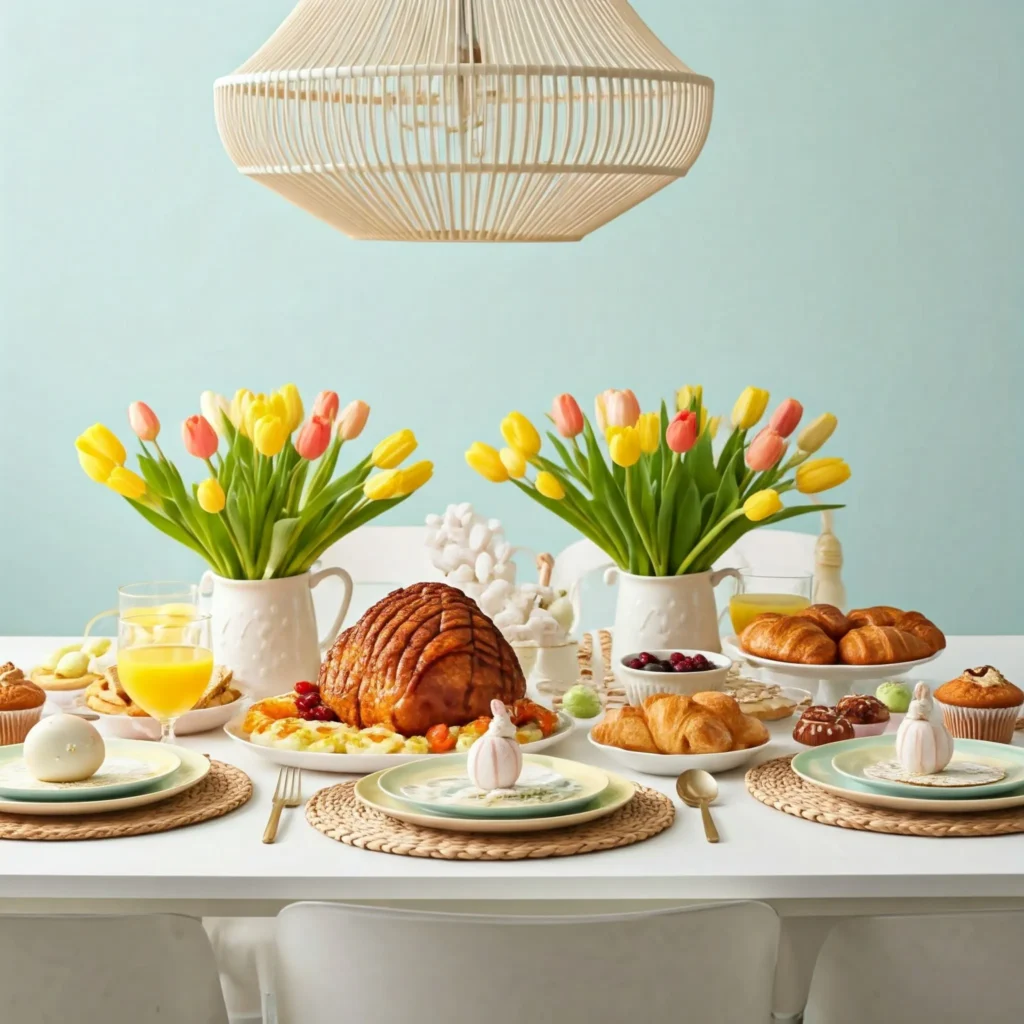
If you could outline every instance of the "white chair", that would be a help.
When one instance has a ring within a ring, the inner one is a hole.
[[[98,916],[48,916],[0,915],[0,1019],[21,1024],[109,1024],[122,1021],[134,1024],[226,1024],[228,1020],[209,941],[198,920],[174,915]]]
[[[323,903],[298,903],[283,910],[276,920],[276,1007],[279,1024],[334,1024],[341,1018],[385,1024],[404,1024],[413,1019],[459,1024],[519,1024],[526,1019],[618,1024],[629,1020],[714,1022],[718,1024],[763,1024],[769,1020],[779,922],[769,906],[750,902],[598,916],[501,916],[397,910]],[[325,979],[346,977],[341,1000],[326,994]]]
[[[985,1024],[1018,1024],[1024,1017],[1024,911],[850,918],[837,924],[825,940],[814,969],[803,1024],[891,1024],[961,1024],[970,1020]]]

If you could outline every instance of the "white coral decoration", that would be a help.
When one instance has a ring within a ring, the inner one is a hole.
[[[432,564],[445,574],[446,582],[475,600],[486,615],[491,618],[509,641],[532,643],[542,646],[553,646],[565,642],[567,630],[544,608],[558,597],[552,588],[533,583],[516,584],[516,566],[512,560],[515,550],[505,539],[502,523],[496,519],[485,519],[476,514],[469,502],[448,506],[443,515],[434,514],[427,517],[427,543]]]

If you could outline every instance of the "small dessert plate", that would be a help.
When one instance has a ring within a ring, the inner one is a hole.
[[[1017,749],[1019,754],[1006,756],[1006,745],[976,741],[955,740],[954,755],[945,772],[932,776],[899,778],[899,766],[892,737],[883,737],[874,742],[867,742],[836,752],[831,761],[836,772],[858,783],[879,791],[893,794],[939,800],[989,797],[1011,792],[1024,786],[1024,750]]]
[[[716,753],[692,754],[666,754],[635,751],[599,743],[591,732],[587,737],[593,746],[624,766],[632,770],[651,775],[676,777],[686,770],[699,769],[712,773],[723,772],[744,765],[759,754],[764,754],[771,740],[755,747]]]
[[[89,778],[76,782],[45,782],[35,779],[28,770],[22,755],[23,744],[14,744],[0,749],[0,797],[47,802],[90,801],[128,796],[146,789],[175,772],[181,763],[180,756],[166,745],[139,741],[113,740],[106,743],[106,757],[97,772]]]
[[[389,769],[380,776],[378,784],[383,792],[406,805],[434,814],[473,819],[532,818],[567,814],[583,809],[608,786],[608,776],[601,770],[582,763],[540,755],[524,755],[522,772],[514,787],[487,793],[477,788],[470,780],[466,770],[468,755],[452,754]]]

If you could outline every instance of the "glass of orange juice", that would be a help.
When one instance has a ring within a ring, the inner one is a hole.
[[[175,742],[174,722],[193,707],[209,684],[213,670],[210,615],[198,613],[195,606],[183,601],[167,600],[167,593],[154,595],[150,604],[136,603],[122,609],[119,617],[117,667],[121,684],[134,703],[160,722],[162,742]]]
[[[793,614],[811,605],[812,583],[812,574],[770,575],[751,569],[740,569],[736,592],[730,599],[729,611],[732,624],[737,636],[759,614],[770,612],[785,615]]]

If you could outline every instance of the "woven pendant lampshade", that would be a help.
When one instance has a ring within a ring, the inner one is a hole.
[[[575,241],[687,174],[707,138],[712,111],[713,81],[690,71],[649,30],[626,0],[302,0],[268,42],[234,73],[215,82],[215,113],[222,141],[238,170],[354,238],[417,241]]]

